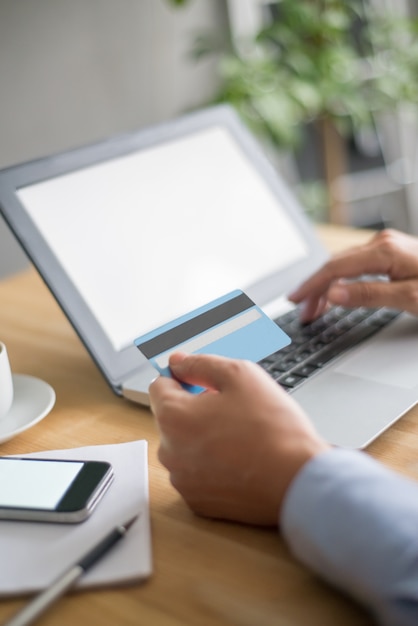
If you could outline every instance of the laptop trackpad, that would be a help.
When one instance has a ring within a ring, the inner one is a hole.
[[[302,385],[291,395],[305,410],[322,436],[331,443],[335,445],[352,448],[362,448],[366,446],[411,407],[415,404],[417,397],[416,391],[399,387],[389,386],[376,382],[327,370],[317,377],[313,377],[306,385]]]
[[[333,371],[339,373],[362,378],[362,379],[406,389],[412,389],[418,387],[418,318],[404,314],[376,336],[359,348],[351,355],[344,358],[340,364],[335,364]]]

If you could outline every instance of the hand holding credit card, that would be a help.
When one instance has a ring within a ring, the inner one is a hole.
[[[288,345],[291,341],[287,334],[276,325],[242,290],[235,290],[138,338],[133,341],[137,347],[158,371],[161,375],[170,377],[169,358],[173,352],[180,351],[188,354],[197,353],[215,354],[232,358],[251,360],[256,362]],[[195,393],[202,392],[202,387],[188,385],[186,388]]]

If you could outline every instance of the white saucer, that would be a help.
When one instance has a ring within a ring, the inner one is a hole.
[[[42,380],[28,375],[13,374],[14,395],[13,404],[7,415],[0,420],[0,444],[23,432],[43,419],[51,410],[55,403],[55,392],[51,386]]]

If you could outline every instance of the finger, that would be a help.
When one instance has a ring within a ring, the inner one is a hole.
[[[418,314],[418,281],[374,282],[360,282],[345,284],[338,284],[331,288],[328,295],[330,302],[347,307],[356,307],[360,306],[371,307],[378,307],[385,306],[407,311],[414,314]]]
[[[324,296],[318,297],[311,297],[304,301],[301,312],[300,318],[302,323],[312,321],[323,314],[327,310],[328,306],[328,299]]]
[[[163,376],[159,375],[151,383],[149,387],[149,394],[153,396],[164,392],[168,392],[172,390],[182,389],[180,383],[175,379],[168,376]]]
[[[150,409],[155,416],[161,411],[162,404],[166,402],[166,399],[175,393],[179,393],[183,392],[185,393],[179,382],[172,378],[163,376],[160,376],[153,380],[149,388]]]
[[[295,303],[299,303],[309,297],[316,296],[318,297],[326,292],[334,281],[341,278],[355,278],[365,274],[379,274],[386,273],[388,268],[388,262],[384,255],[377,253],[377,249],[371,246],[364,246],[364,247],[351,250],[330,260],[317,272],[306,281],[297,289],[289,295],[289,299]]]

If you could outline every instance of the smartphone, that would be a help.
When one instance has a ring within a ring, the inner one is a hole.
[[[113,479],[113,470],[111,464],[106,462],[32,458],[0,457],[0,519],[7,520],[78,523],[86,519],[94,509],[110,485]]]

